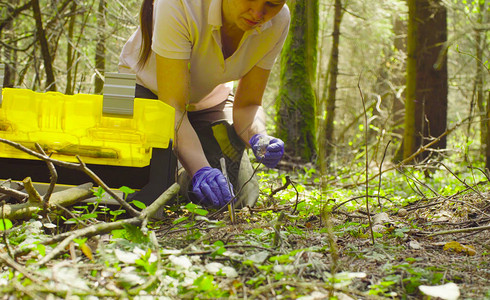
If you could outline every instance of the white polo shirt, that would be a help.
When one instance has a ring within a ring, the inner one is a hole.
[[[288,32],[290,17],[286,4],[275,17],[255,29],[245,32],[235,53],[225,60],[222,51],[220,27],[222,26],[221,10],[222,0],[155,0],[153,20],[154,24],[152,50],[147,64],[140,70],[137,65],[141,41],[141,33],[140,28],[132,35],[123,48],[120,58],[119,71],[123,73],[134,73],[138,84],[145,86],[157,94],[156,67],[155,53],[163,57],[174,59],[190,59],[190,97],[189,102],[192,110],[202,110],[218,104],[226,99],[233,85],[228,83],[240,79],[255,66],[265,69],[271,69],[275,60],[282,48]]]

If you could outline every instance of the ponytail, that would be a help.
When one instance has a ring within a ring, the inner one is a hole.
[[[138,63],[138,68],[143,68],[147,62],[151,53],[152,38],[153,30],[153,0],[143,0],[140,12],[140,27],[142,35],[142,39]]]

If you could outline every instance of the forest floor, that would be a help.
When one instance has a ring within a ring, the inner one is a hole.
[[[57,235],[68,234],[75,229],[123,219],[102,205],[97,205],[97,211],[89,204],[75,206],[57,220],[35,219],[24,222],[14,222],[11,229],[4,231],[0,261],[0,299],[280,299],[382,299],[426,299],[431,292],[423,290],[425,286],[444,286],[433,292],[445,299],[473,299],[490,299],[490,195],[488,182],[480,183],[447,196],[437,196],[432,198],[413,196],[410,201],[392,201],[389,196],[370,198],[371,227],[361,190],[343,198],[334,195],[325,202],[320,195],[317,184],[302,176],[291,178],[275,173],[261,172],[261,196],[255,208],[237,210],[235,223],[231,222],[227,212],[209,212],[193,204],[165,206],[163,220],[148,223],[148,232],[142,232],[139,227],[127,224],[123,228],[103,234],[79,236],[66,243],[56,257],[38,262],[60,247],[60,243],[49,244],[45,241]]]

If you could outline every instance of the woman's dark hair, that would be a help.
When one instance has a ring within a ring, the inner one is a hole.
[[[153,0],[143,0],[140,12],[140,27],[142,35],[142,39],[139,57],[138,63],[138,67],[142,69],[148,60],[151,53],[151,49],[153,29]]]

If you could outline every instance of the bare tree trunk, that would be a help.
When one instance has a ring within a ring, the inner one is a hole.
[[[96,70],[95,81],[95,94],[102,94],[104,82],[102,76],[105,70],[105,55],[106,49],[105,45],[106,27],[106,0],[99,0],[99,4],[97,16],[97,32],[97,43],[95,57],[95,66]]]
[[[39,0],[32,0],[32,7],[36,24],[36,32],[37,38],[39,42],[44,63],[46,75],[46,89],[52,91],[56,91],[56,85],[54,73],[52,63],[52,59],[49,48],[48,42],[46,38],[46,35],[43,24],[41,11],[40,9]]]
[[[490,170],[490,130],[487,129],[490,129],[490,91],[488,91],[486,107],[486,124],[487,128],[486,145],[486,169],[489,170]]]
[[[66,83],[65,94],[69,95],[73,94],[73,87],[74,89],[72,73],[73,75],[73,69],[72,71],[74,60],[74,49],[73,45],[74,41],[74,29],[76,18],[76,14],[77,4],[75,0],[71,5],[70,14],[70,19],[68,27],[68,32],[67,53],[67,70]]]
[[[481,115],[480,120],[480,131],[481,153],[483,154],[487,153],[487,150],[490,146],[487,141],[487,139],[489,128],[487,125],[486,119],[484,115],[486,114],[485,108],[484,89],[484,67],[483,62],[484,60],[483,53],[486,46],[486,32],[481,30],[478,27],[475,31],[476,57],[476,71],[475,86],[476,102],[478,106]],[[479,14],[477,22],[478,25],[486,24],[486,20],[483,19],[486,14],[486,8],[485,1],[481,1],[479,5]]]
[[[429,0],[409,0],[408,56],[407,63],[407,89],[404,144],[404,158],[408,157],[416,151],[419,147],[428,143],[435,137],[439,136],[447,130],[447,96],[448,92],[447,73],[447,58],[445,46],[447,39],[447,16],[446,9],[440,0],[435,1]],[[445,149],[446,145],[446,136],[431,148]],[[419,158],[426,158],[429,153],[422,153]]]
[[[406,88],[405,111],[404,127],[403,150],[403,158],[410,156],[415,151],[416,147],[415,113],[416,83],[417,63],[416,50],[418,46],[417,43],[418,25],[416,21],[416,0],[407,0],[408,8],[408,21],[407,44],[407,71]]]
[[[13,71],[14,63],[13,59],[14,51],[8,47],[4,47],[3,52],[4,61],[5,65],[5,69],[3,85],[5,87],[13,87],[15,80],[15,72]],[[11,30],[12,28],[12,20],[7,20],[5,23],[4,28],[3,26],[4,31],[0,32],[0,40],[11,40],[12,34]],[[7,15],[12,15],[13,11],[13,6],[7,6]],[[15,47],[15,43],[9,43],[9,46]],[[16,2],[12,4],[17,4]]]
[[[340,28],[343,15],[342,8],[342,4],[341,0],[335,0],[333,31],[332,34],[332,44],[328,67],[327,71],[328,73],[327,77],[328,81],[324,86],[323,99],[325,99],[325,95],[327,92],[326,99],[326,119],[324,124],[321,128],[320,143],[321,144],[320,148],[323,149],[322,158],[325,160],[322,169],[325,168],[333,149],[334,135],[334,126],[336,102],[337,80],[338,73],[339,55]]]

